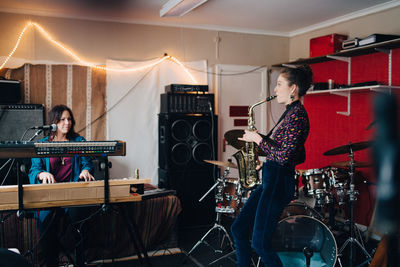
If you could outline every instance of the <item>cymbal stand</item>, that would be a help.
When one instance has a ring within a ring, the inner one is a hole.
[[[349,204],[349,219],[350,237],[346,240],[342,246],[339,251],[339,256],[348,245],[350,246],[349,255],[349,267],[353,267],[353,262],[354,248],[353,244],[357,245],[365,255],[367,258],[368,262],[371,262],[372,258],[361,243],[357,239],[355,236],[355,232],[354,230],[356,226],[354,222],[354,217],[353,210],[354,212],[353,203],[357,199],[358,191],[353,189],[355,188],[354,181],[354,154],[350,144],[349,146],[350,150],[349,156],[350,158],[350,168],[349,172],[350,180],[349,190],[347,192]],[[361,240],[362,243],[362,239]]]
[[[216,214],[216,218],[214,226],[206,232],[206,233],[191,249],[186,255],[186,256],[190,256],[190,255],[199,245],[203,243],[208,246],[214,249],[214,253],[222,253],[221,249],[215,249],[205,240],[209,234],[215,230],[217,230],[219,238],[222,238],[220,244],[220,248],[222,248],[225,238],[228,240],[230,248],[234,251],[233,243],[227,231],[224,226],[221,225],[221,213],[224,213],[217,210]],[[225,169],[224,174],[222,177],[217,179],[217,181],[210,189],[206,194],[199,199],[201,202],[203,198],[211,192],[211,190],[218,186],[218,191],[216,195],[216,200],[217,204],[223,198],[221,194],[225,185],[224,178],[228,175],[229,171],[229,167]],[[221,237],[221,233],[222,231],[222,235]]]

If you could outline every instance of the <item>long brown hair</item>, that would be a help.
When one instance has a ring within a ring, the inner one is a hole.
[[[75,124],[75,120],[72,112],[70,108],[64,105],[55,105],[49,112],[48,116],[48,120],[49,124],[56,124],[60,122],[62,115],[63,111],[68,111],[71,117],[71,127],[69,131],[66,136],[68,140],[70,140],[80,135],[76,133],[74,129]],[[49,140],[53,140],[56,133],[51,131],[49,134]]]

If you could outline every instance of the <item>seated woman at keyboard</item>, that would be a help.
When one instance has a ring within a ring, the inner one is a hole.
[[[32,163],[29,175],[30,184],[44,183],[42,184],[52,183],[86,181],[92,181],[94,178],[91,173],[93,168],[90,158],[81,156],[67,157],[62,157],[39,158],[32,158]],[[58,234],[57,229],[60,222],[67,217],[72,223],[77,222],[85,218],[88,215],[87,208],[71,208],[67,209],[55,208],[56,209],[40,211],[39,216],[39,231],[44,234],[40,244],[42,249],[44,262],[46,266],[57,266],[58,258]],[[48,115],[49,124],[57,124],[57,131],[51,131],[48,136],[40,140],[39,142],[85,141],[85,139],[77,134],[74,130],[75,121],[71,109],[63,105],[57,105],[52,108]],[[83,263],[81,258],[78,254],[76,266],[81,266]],[[77,252],[83,252],[78,247]]]
[[[32,158],[32,166],[30,170],[29,179],[31,184],[38,183],[50,183],[76,181],[80,179],[87,181],[95,180],[94,179],[90,172],[94,170],[89,157],[54,157],[50,158]],[[86,140],[74,131],[75,120],[71,110],[67,106],[61,105],[57,105],[52,108],[49,113],[49,123],[58,125],[56,131],[51,131],[49,135],[38,142],[82,141]]]

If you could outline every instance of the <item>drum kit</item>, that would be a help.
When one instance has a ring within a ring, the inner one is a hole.
[[[372,142],[357,142],[337,147],[322,153],[326,156],[348,154],[349,161],[332,162],[330,166],[319,169],[297,170],[294,177],[296,186],[295,190],[294,201],[284,209],[272,240],[271,244],[282,260],[284,266],[334,266],[338,263],[342,266],[341,259],[343,250],[349,245],[349,266],[353,266],[354,250],[354,245],[358,246],[366,257],[365,263],[369,263],[372,259],[364,247],[361,235],[354,222],[353,213],[353,202],[357,200],[358,191],[354,187],[354,180],[355,168],[370,167],[372,164],[366,162],[354,161],[354,152],[371,146]],[[204,160],[208,163],[225,168],[224,175],[218,179],[214,185],[199,201],[215,189],[215,197],[216,205],[215,210],[217,215],[215,224],[188,253],[189,256],[200,243],[206,243],[205,238],[214,230],[222,231],[223,241],[227,240],[232,252],[214,261],[210,265],[234,253],[234,246],[228,233],[220,221],[222,214],[235,219],[253,189],[244,189],[241,185],[239,179],[228,177],[231,168],[238,168],[236,164],[230,161],[226,162],[211,160]],[[342,247],[338,250],[336,241],[332,231],[334,219],[333,208],[337,203],[341,209],[347,203],[349,217],[348,221],[350,234],[349,238],[344,242]],[[238,149],[243,148],[244,142],[236,139],[243,134],[243,130],[232,130],[223,135],[229,144]],[[325,213],[326,206],[330,208],[328,224]],[[300,178],[302,178],[303,187],[297,188]],[[222,252],[220,249],[214,252]]]

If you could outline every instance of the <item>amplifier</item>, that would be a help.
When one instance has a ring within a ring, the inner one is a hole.
[[[165,91],[166,93],[173,92],[208,92],[208,85],[198,85],[180,84],[171,84],[165,86]]]
[[[23,135],[27,129],[33,126],[43,125],[45,120],[45,109],[43,105],[39,104],[0,104],[0,141],[13,141],[20,140]],[[31,137],[33,134],[30,130],[25,137],[27,138]],[[40,134],[37,138],[42,138],[44,134]]]
[[[21,82],[16,80],[0,80],[0,103],[5,104],[9,103],[16,104],[21,102],[22,98],[21,86]]]
[[[214,110],[214,94],[204,94],[182,93],[165,93],[161,94],[160,103],[160,113],[210,113],[210,107],[213,112]]]

